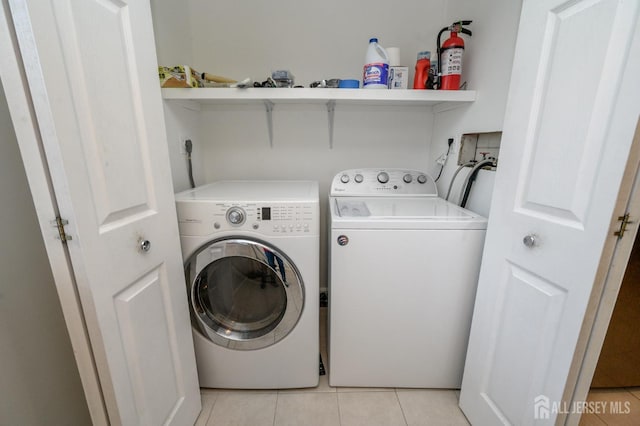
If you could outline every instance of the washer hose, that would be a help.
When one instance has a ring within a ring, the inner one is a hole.
[[[493,167],[497,166],[494,159],[487,159],[477,163],[472,169],[467,176],[461,188],[458,205],[465,207],[470,191],[472,183],[480,169],[491,163]]]
[[[445,200],[448,200],[455,180],[460,171],[465,167],[472,166],[477,162],[472,161],[461,165],[458,168],[451,179],[450,183]]]

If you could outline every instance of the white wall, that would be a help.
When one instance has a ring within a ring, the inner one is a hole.
[[[0,84],[0,197],[3,201],[0,213],[0,425],[87,425],[91,423],[80,380],[37,220],[22,161],[19,152],[4,93]]]
[[[188,0],[193,46],[193,65],[196,69],[239,79],[250,77],[262,81],[275,69],[289,69],[296,77],[296,81],[306,86],[312,81],[327,78],[360,78],[369,38],[376,36],[384,47],[399,47],[401,51],[401,62],[413,68],[418,51],[435,48],[435,37],[437,30],[445,25],[446,0],[413,0],[396,3],[361,0],[327,0],[320,2],[302,2],[295,0],[274,0],[266,2],[243,0],[228,2],[215,2],[208,0]]]
[[[501,131],[505,111],[521,5],[521,0],[495,0],[479,2],[472,0],[451,0],[448,4],[447,15],[450,22],[463,19],[472,19],[473,23],[469,27],[473,33],[472,37],[465,36],[465,51],[462,80],[467,81],[469,90],[478,90],[478,99],[471,105],[438,114],[435,119],[434,131],[430,153],[430,169],[435,176],[441,167],[434,162],[447,148],[447,138],[454,137],[455,141],[451,154],[438,184],[439,190],[442,195],[446,194],[451,178],[457,167],[460,138],[463,133],[471,133]],[[473,186],[467,207],[483,215],[488,216],[495,172],[482,170]],[[460,191],[460,186],[469,171],[462,170],[453,187],[451,200],[456,200]],[[443,40],[449,36],[443,36]]]
[[[207,142],[201,135],[200,122],[200,106],[195,103],[186,101],[184,102],[164,102],[164,111],[170,160],[174,187],[174,191],[178,192],[190,188],[187,157],[184,147],[185,138],[192,140],[193,146],[192,163],[194,179],[197,185],[205,183],[203,163],[205,159],[202,151]]]
[[[151,0],[151,6],[158,61],[159,65],[168,65],[191,64],[193,58],[192,51],[193,45],[191,37],[189,7],[188,2],[180,1]]]

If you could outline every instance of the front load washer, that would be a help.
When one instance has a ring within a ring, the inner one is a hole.
[[[319,200],[318,183],[307,181],[221,181],[176,194],[176,203],[200,386],[215,388],[268,389],[314,387],[319,381]]]
[[[394,169],[363,169],[340,172],[332,181],[329,200],[330,213],[329,334],[329,382],[331,386],[450,388],[460,388],[486,228],[486,219],[468,210],[461,208],[438,197],[435,183],[429,175],[414,170]]]

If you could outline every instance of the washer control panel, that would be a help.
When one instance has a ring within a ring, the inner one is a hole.
[[[224,231],[251,231],[266,235],[319,235],[318,203],[303,203],[289,202],[265,204],[249,202],[245,203],[203,202],[199,203],[177,203],[180,231],[181,235],[206,235]]]
[[[330,194],[332,196],[388,196],[392,195],[413,196],[437,196],[437,188],[432,177],[423,172],[409,169],[369,169],[352,169],[339,172],[333,179]]]

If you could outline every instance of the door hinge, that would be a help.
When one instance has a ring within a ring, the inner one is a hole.
[[[623,216],[619,216],[617,220],[621,222],[618,230],[614,232],[614,235],[618,237],[618,239],[621,239],[624,235],[625,234],[627,225],[630,224],[635,223],[629,220],[630,215],[628,214],[630,213],[625,213]]]
[[[70,240],[72,240],[72,236],[67,234],[66,233],[64,227],[66,225],[69,223],[68,220],[62,219],[62,218],[58,216],[54,221],[51,221],[52,226],[56,227],[58,231],[59,236],[55,237],[60,240],[64,243],[65,243]]]

